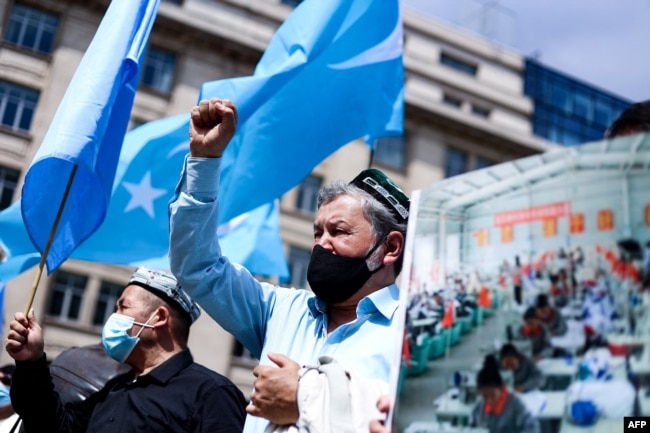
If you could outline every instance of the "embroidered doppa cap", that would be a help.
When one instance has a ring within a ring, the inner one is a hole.
[[[170,273],[164,271],[151,269],[146,267],[138,267],[130,279],[127,285],[135,284],[144,288],[164,300],[172,306],[189,317],[192,323],[200,316],[200,310],[198,305],[181,287],[174,276]]]
[[[377,169],[372,168],[363,171],[349,183],[354,185],[369,193],[384,205],[395,217],[399,223],[406,223],[408,219],[410,202],[408,196],[390,179],[382,172]]]

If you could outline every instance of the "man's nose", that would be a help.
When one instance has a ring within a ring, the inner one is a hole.
[[[315,245],[318,245],[329,251],[333,251],[332,238],[331,236],[327,234],[322,234],[319,239],[315,240]]]

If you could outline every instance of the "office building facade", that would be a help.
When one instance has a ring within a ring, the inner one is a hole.
[[[533,103],[532,125],[534,134],[547,140],[567,146],[573,146],[602,139],[607,128],[632,102],[600,89],[548,67],[528,57],[525,61],[524,76],[524,94],[530,98]]]
[[[545,151],[555,145],[534,135],[530,120],[535,107],[524,92],[524,58],[479,38],[438,23],[404,9],[405,136],[378,140],[372,165],[385,170],[407,193],[452,175]],[[0,0],[0,203],[1,210],[19,199],[24,175],[108,4],[108,0]],[[131,119],[131,127],[159,118],[189,112],[203,82],[251,74],[273,33],[293,9],[285,0],[163,0],[153,31]],[[101,327],[133,268],[69,260],[54,274],[41,280],[34,307],[45,331],[47,356],[53,357],[68,347],[99,342]],[[370,149],[360,140],[349,143],[320,163],[304,180],[281,198],[281,232],[292,275],[285,283],[307,291],[306,266],[312,244],[312,224],[315,211],[315,193],[323,183],[337,179],[350,179],[369,165]],[[193,327],[190,345],[197,361],[230,376],[247,393],[252,382],[251,368],[257,363],[242,346],[204,314]],[[14,311],[22,311],[36,271],[30,270],[7,283],[4,307],[4,333]],[[2,352],[0,362],[8,362],[8,356]]]

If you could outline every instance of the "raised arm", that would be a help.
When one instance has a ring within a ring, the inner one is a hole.
[[[192,108],[190,119],[190,156],[195,157],[216,158],[220,157],[234,135],[236,130],[237,120],[237,113],[235,105],[232,101],[213,98],[209,100],[203,100],[196,106]]]
[[[275,292],[270,286],[260,284],[245,268],[231,263],[222,255],[217,236],[218,222],[218,204],[217,197],[221,164],[221,156],[235,133],[237,121],[236,107],[231,101],[214,98],[202,101],[191,110],[190,131],[190,156],[185,160],[181,179],[169,207],[170,227],[170,249],[169,253],[171,270],[183,287],[215,321],[232,334],[256,356],[260,357],[268,313],[274,302]]]

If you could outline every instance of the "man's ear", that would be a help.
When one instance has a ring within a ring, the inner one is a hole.
[[[156,310],[155,314],[155,318],[150,324],[155,327],[159,327],[166,326],[169,321],[170,313],[169,309],[165,306],[160,305]]]
[[[383,261],[384,265],[389,265],[394,263],[398,260],[402,253],[404,246],[405,239],[403,234],[397,231],[391,231],[386,237],[385,246],[386,244],[386,251]]]

